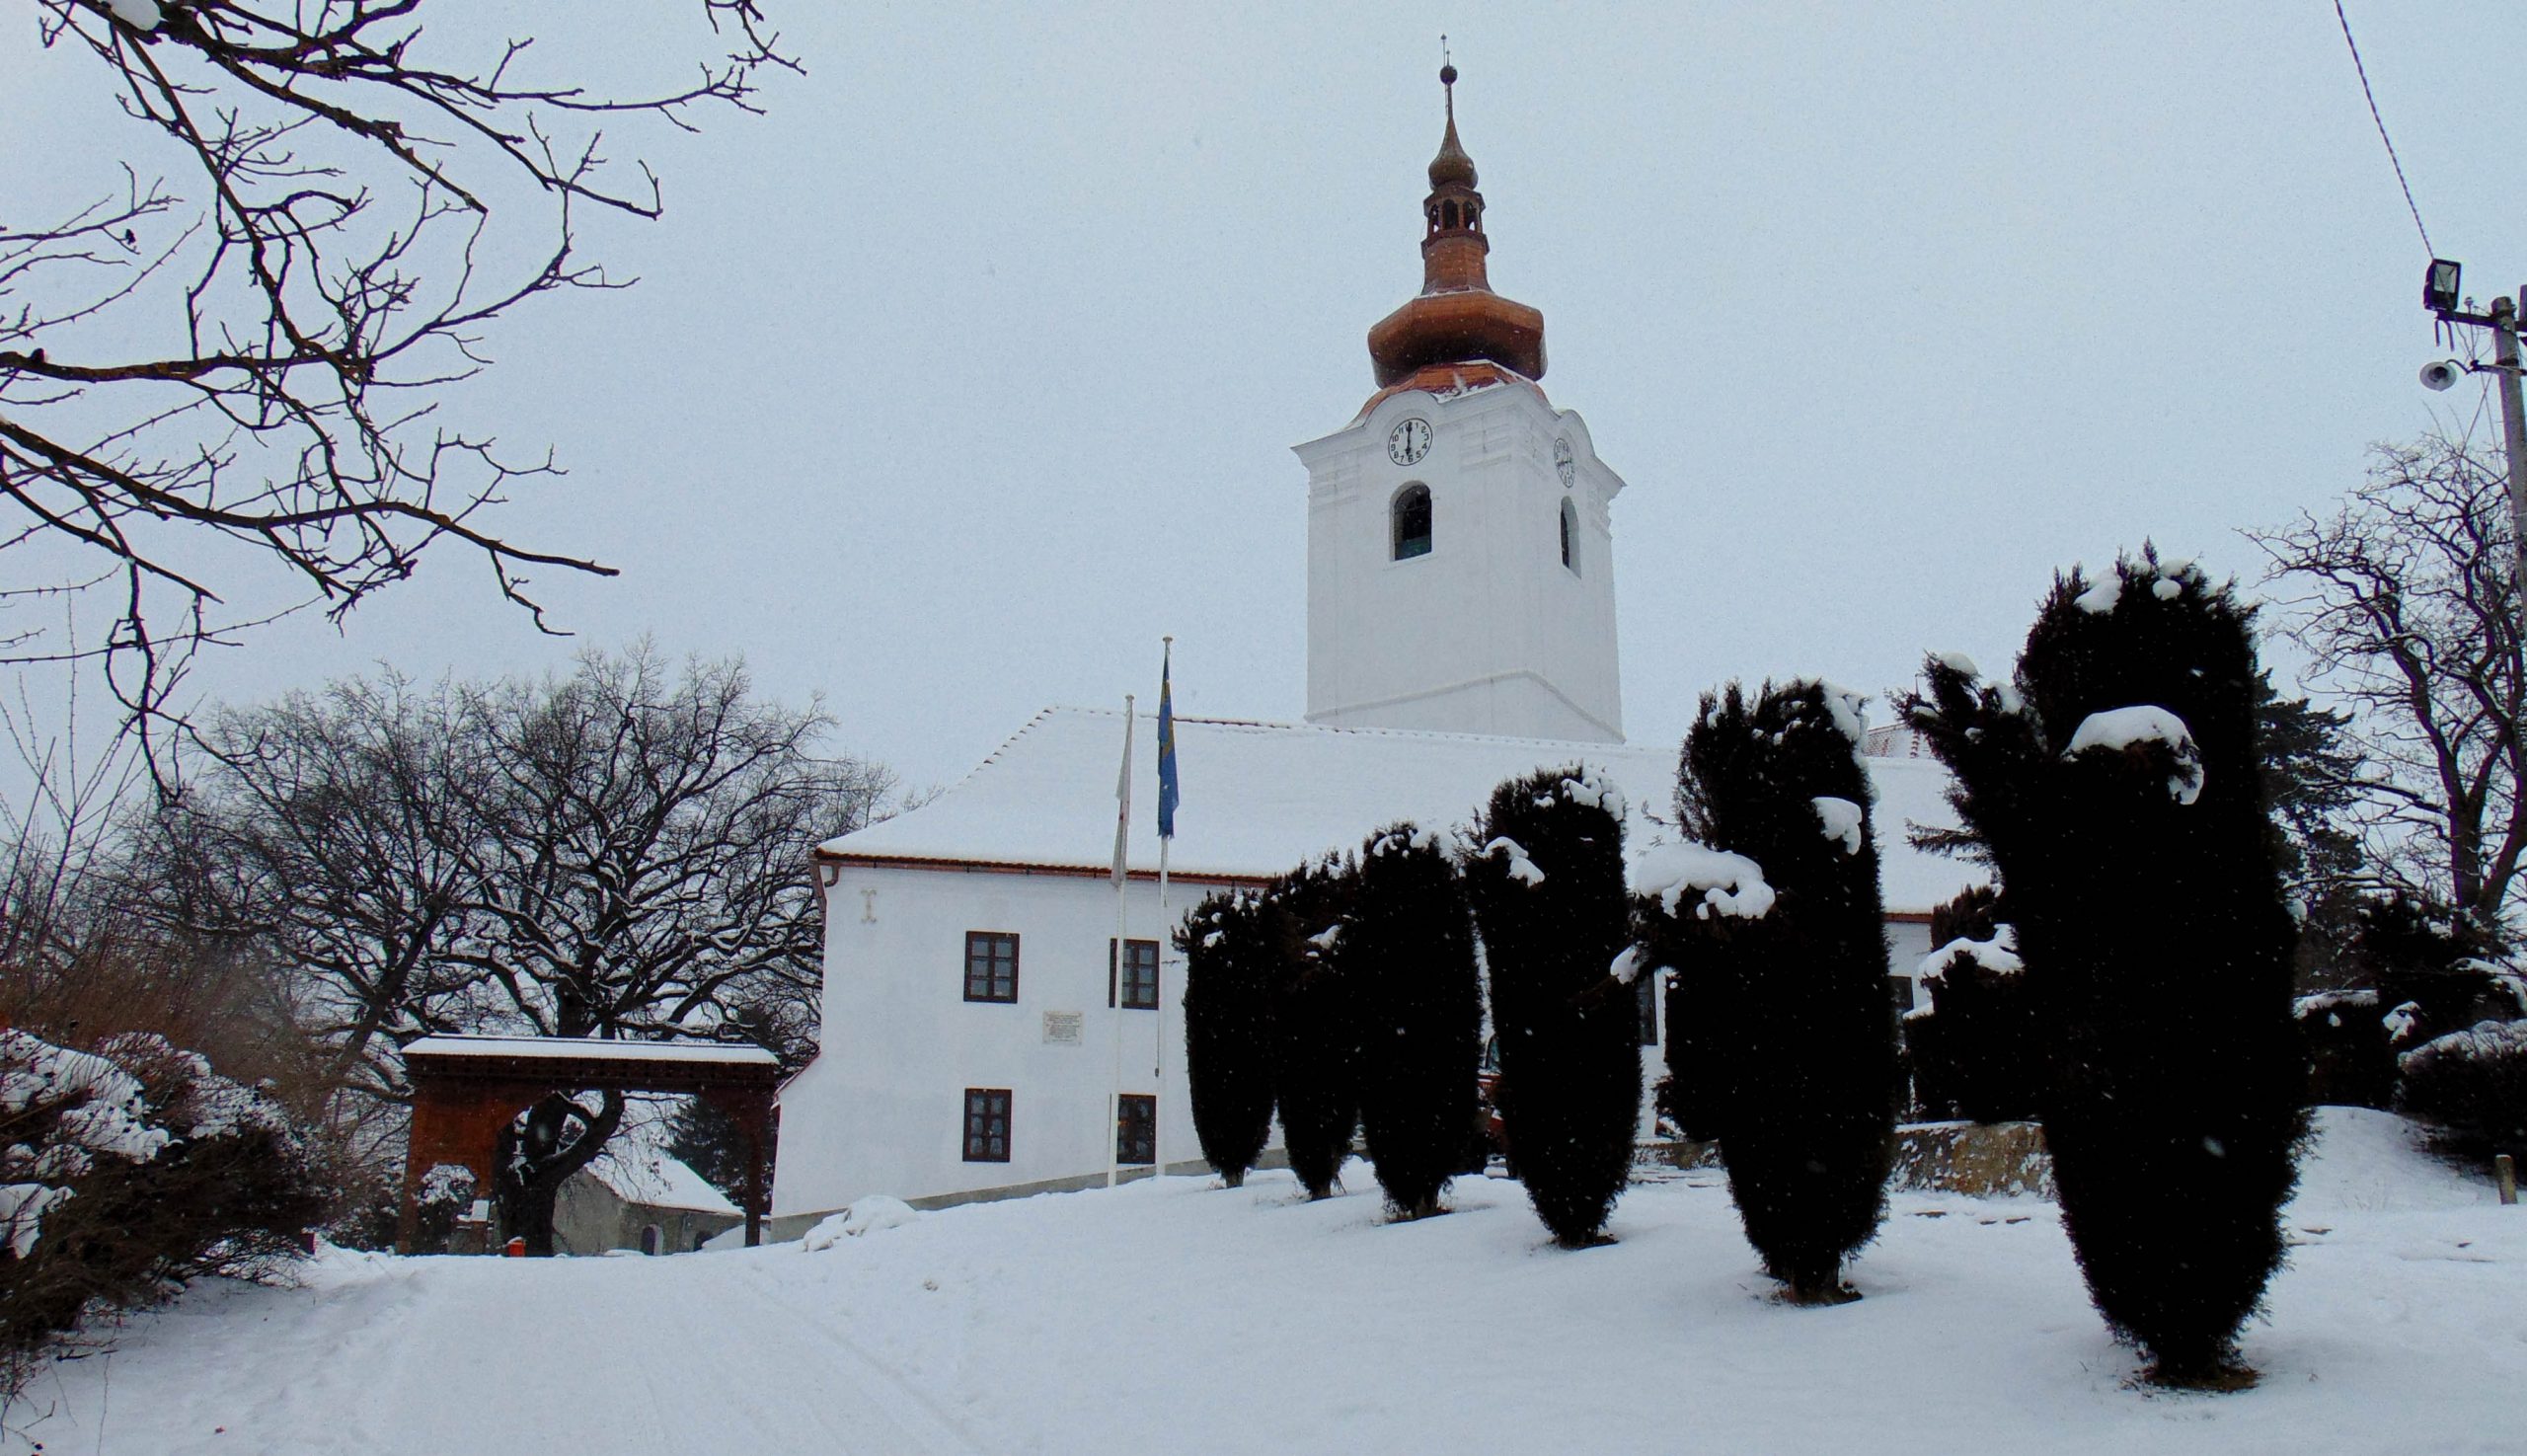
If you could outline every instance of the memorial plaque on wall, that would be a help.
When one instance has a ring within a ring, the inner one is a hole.
[[[1083,1014],[1075,1011],[1047,1011],[1042,1014],[1043,1041],[1048,1044],[1079,1045],[1083,1038]]]

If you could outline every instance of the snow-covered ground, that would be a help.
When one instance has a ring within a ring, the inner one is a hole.
[[[1811,1311],[1772,1303],[1716,1171],[1634,1187],[1615,1212],[1616,1246],[1570,1254],[1551,1247],[1514,1183],[1460,1179],[1451,1217],[1388,1226],[1367,1168],[1349,1169],[1350,1195],[1311,1206],[1282,1173],[1230,1191],[1194,1178],[935,1212],[807,1254],[795,1244],[726,1254],[535,1262],[331,1255],[295,1290],[209,1286],[122,1331],[116,1352],[52,1367],[18,1412],[5,1449],[119,1453],[423,1453],[1250,1452],[2246,1452],[2519,1451],[2527,1433],[2527,1214],[2415,1155],[2394,1117],[2333,1109],[2291,1218],[2297,1247],[2246,1347],[2263,1381],[2243,1395],[2165,1395],[2132,1386],[2133,1355],[2108,1340],[2088,1301],[2050,1203],[1900,1193],[1882,1237],[1855,1267],[1861,1303]]]

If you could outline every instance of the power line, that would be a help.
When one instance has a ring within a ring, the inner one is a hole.
[[[2340,0],[2334,0],[2337,17],[2376,126],[2427,254],[2436,257],[2400,161],[2381,115]]]

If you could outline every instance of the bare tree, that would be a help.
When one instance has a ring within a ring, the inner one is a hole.
[[[2522,710],[2527,707],[2509,507],[2502,469],[2459,442],[2432,436],[2412,445],[2379,445],[2368,480],[2330,517],[2305,516],[2285,529],[2248,533],[2272,561],[2266,579],[2290,587],[2288,634],[2315,658],[2314,683],[2352,708],[2351,737],[2368,760],[2357,818],[2376,884],[2447,904],[2485,929],[2497,929],[2527,845],[2527,799],[2522,799]]]
[[[39,0],[34,11],[46,47],[91,57],[134,128],[124,157],[165,156],[181,182],[126,161],[118,180],[51,221],[0,220],[0,549],[18,563],[0,606],[50,595],[99,600],[114,626],[89,644],[15,623],[0,632],[0,662],[71,660],[101,665],[128,723],[147,734],[192,654],[277,613],[317,606],[336,617],[412,572],[424,549],[451,538],[479,555],[502,594],[537,615],[527,573],[542,566],[609,575],[595,563],[507,541],[486,517],[514,480],[554,472],[549,456],[500,452],[490,437],[439,418],[447,386],[482,367],[490,325],[521,302],[552,290],[619,286],[576,249],[575,217],[584,208],[653,219],[661,194],[648,166],[608,167],[601,128],[631,117],[689,129],[708,108],[754,110],[758,72],[787,60],[753,0],[697,0],[709,34],[696,75],[642,95],[539,66],[532,39],[469,28],[423,0]],[[669,53],[690,40],[658,28]],[[639,24],[608,12],[592,25]]]
[[[589,652],[570,678],[412,689],[400,682],[350,683],[204,724],[184,793],[163,815],[166,842],[192,861],[202,903],[235,926],[270,936],[321,1006],[350,1092],[374,1101],[407,1097],[396,1048],[433,1031],[638,1039],[746,1039],[792,1056],[812,1033],[822,929],[809,848],[870,821],[893,787],[884,769],[818,751],[832,724],[818,708],[794,709],[757,699],[742,664],[694,662],[673,670],[646,645],[621,657]],[[554,1194],[623,1124],[620,1095],[540,1102],[515,1128],[498,1188],[508,1228],[548,1253]]]
[[[333,1083],[359,1106],[408,1096],[396,1048],[421,1035],[468,1029],[474,972],[453,958],[473,926],[479,889],[479,805],[492,782],[481,733],[472,730],[469,699],[450,683],[424,691],[390,673],[376,680],[351,679],[251,710],[220,713],[200,723],[190,755],[187,787],[155,815],[145,836],[149,880],[162,914],[178,924],[266,940],[293,970],[303,1022],[329,1046]]]

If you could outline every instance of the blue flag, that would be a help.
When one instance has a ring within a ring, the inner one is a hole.
[[[1172,645],[1163,660],[1162,687],[1158,717],[1159,793],[1158,798],[1158,833],[1162,839],[1172,839],[1175,833],[1175,816],[1180,798],[1176,741],[1172,705]]]

